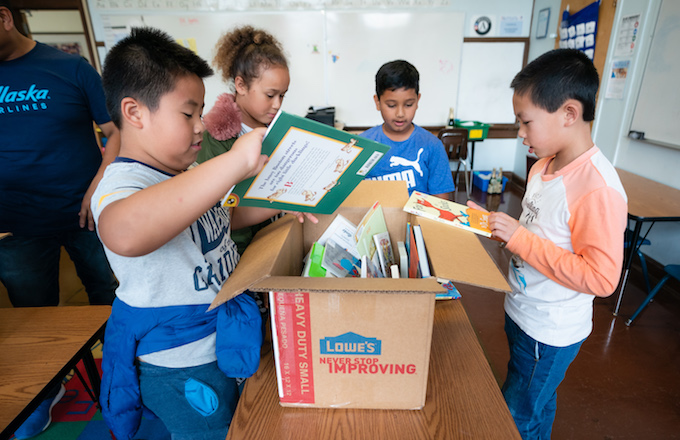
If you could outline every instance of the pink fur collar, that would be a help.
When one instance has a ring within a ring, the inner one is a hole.
[[[216,102],[211,110],[204,116],[203,121],[207,130],[214,139],[222,141],[236,137],[241,132],[241,117],[240,110],[235,102],[232,94],[224,93],[219,95]]]

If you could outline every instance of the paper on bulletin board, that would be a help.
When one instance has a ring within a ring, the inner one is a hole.
[[[637,41],[639,31],[640,19],[640,14],[636,14],[634,15],[624,16],[621,20],[621,26],[616,40],[614,57],[629,57],[633,54]]]
[[[605,94],[605,98],[610,99],[622,99],[625,88],[627,74],[630,64],[630,60],[620,60],[613,63],[609,80],[607,83],[607,88]]]

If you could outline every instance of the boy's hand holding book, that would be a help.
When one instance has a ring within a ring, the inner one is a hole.
[[[470,208],[489,213],[489,229],[491,230],[492,234],[491,238],[504,243],[507,243],[515,232],[520,226],[519,221],[502,212],[490,212],[484,208],[469,199],[466,204]]]
[[[243,162],[238,164],[244,167],[240,170],[244,172],[242,180],[255,176],[260,172],[268,160],[268,156],[261,154],[262,147],[262,143],[266,129],[264,128],[256,128],[240,137],[235,141],[230,152],[239,155]]]

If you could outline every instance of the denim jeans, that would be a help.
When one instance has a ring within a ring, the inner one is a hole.
[[[506,314],[505,319],[505,328],[510,350],[507,378],[502,388],[504,397],[521,435],[524,440],[550,440],[556,409],[557,388],[564,378],[568,367],[575,358],[583,342],[582,341],[566,347],[555,347],[538,342],[529,336]]]
[[[138,361],[138,368],[142,401],[144,405],[159,417],[171,434],[173,440],[225,440],[238,400],[238,391],[235,379],[227,377],[217,366],[217,362],[189,368],[165,368]]]
[[[0,280],[7,289],[11,303],[15,307],[55,306],[59,305],[59,264],[62,245],[73,261],[78,275],[86,289],[91,305],[110,305],[113,301],[118,283],[110,267],[102,246],[95,232],[83,229],[47,236],[36,237],[8,236],[0,241]]]

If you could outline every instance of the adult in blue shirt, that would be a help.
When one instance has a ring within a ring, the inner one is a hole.
[[[94,229],[94,223],[90,209],[90,198],[106,166],[118,154],[119,134],[106,110],[100,76],[82,57],[66,54],[22,35],[14,24],[20,19],[7,0],[0,0],[0,231],[13,234],[0,240],[0,280],[7,289],[11,303],[16,307],[41,306],[55,306],[59,304],[59,262],[62,245],[68,252],[85,287],[91,304],[112,304],[117,284]],[[58,399],[61,386],[46,402],[45,410],[35,425],[17,432],[17,438],[29,438],[49,426],[49,410]],[[95,137],[93,121],[99,126],[108,140],[103,158]]]

